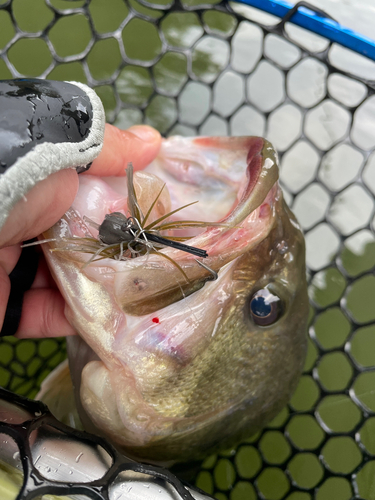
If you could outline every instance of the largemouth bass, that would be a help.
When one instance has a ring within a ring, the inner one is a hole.
[[[65,313],[80,337],[69,339],[69,361],[79,415],[86,429],[106,437],[122,451],[133,457],[151,462],[168,463],[196,459],[222,448],[228,448],[266,425],[287,402],[296,386],[305,359],[308,304],[305,275],[305,250],[303,236],[296,220],[284,202],[278,182],[277,156],[270,143],[261,138],[175,138],[164,139],[158,158],[143,171],[134,173],[134,186],[139,206],[144,215],[150,209],[157,194],[162,192],[149,215],[150,222],[183,205],[198,201],[175,215],[174,219],[210,221],[222,223],[204,228],[188,228],[181,234],[188,237],[187,244],[206,251],[209,256],[204,259],[174,248],[159,250],[163,255],[150,253],[129,259],[93,258],[88,254],[68,246],[71,237],[98,238],[98,233],[87,221],[100,225],[109,212],[128,214],[126,183],[119,178],[106,180],[81,175],[80,188],[71,210],[44,237],[56,240],[43,245],[48,263],[67,304]],[[67,408],[65,402],[57,406],[48,395],[56,384],[50,381],[43,389],[44,399],[57,416]]]

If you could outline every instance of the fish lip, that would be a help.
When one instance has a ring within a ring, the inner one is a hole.
[[[249,144],[249,148],[246,159],[247,165],[246,173],[248,182],[237,205],[227,219],[229,221],[232,216],[238,217],[234,213],[239,211],[239,208],[245,207],[245,213],[240,212],[244,218],[257,209],[266,198],[271,191],[278,179],[278,160],[276,152],[270,143],[266,139],[259,137],[248,137]],[[264,183],[269,189],[263,188]]]

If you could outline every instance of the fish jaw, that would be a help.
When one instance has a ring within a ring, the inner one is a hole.
[[[238,174],[230,177],[229,159],[222,158],[231,143],[220,139],[190,139],[195,166],[203,149],[204,164],[208,152],[224,167],[223,184],[235,186],[232,209],[221,217],[226,226],[209,228],[187,242],[208,252],[207,264],[219,273],[218,280],[213,282],[192,256],[171,248],[161,251],[175,260],[189,278],[188,283],[174,265],[157,254],[120,262],[108,259],[93,263],[82,269],[87,256],[70,252],[46,252],[49,263],[67,303],[67,317],[99,358],[88,362],[77,359],[71,369],[74,383],[78,391],[86,427],[108,437],[122,450],[144,460],[167,463],[193,459],[230,445],[266,424],[288,399],[302,369],[306,345],[307,296],[304,275],[304,247],[301,232],[284,205],[277,182],[277,158],[269,143],[258,138],[233,139],[237,156],[242,158],[242,177]],[[247,308],[250,295],[268,281],[280,288],[288,314],[270,328],[261,328],[249,321]],[[167,141],[155,168],[158,175],[162,161],[167,164],[165,178],[176,177],[178,182],[170,188],[172,210],[181,184],[194,185],[194,176],[189,180],[186,156],[180,161],[185,162],[183,182],[178,174],[179,166],[174,154],[166,155],[171,144]],[[81,223],[85,208],[74,209],[45,236],[67,235],[72,229],[81,236],[88,229]],[[218,178],[220,171],[209,162],[208,177]],[[290,248],[288,259],[276,249]],[[295,316],[293,329],[288,324],[292,312]],[[284,284],[292,282],[286,292]]]

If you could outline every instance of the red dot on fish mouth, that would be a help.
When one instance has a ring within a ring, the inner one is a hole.
[[[159,323],[160,322],[159,318],[155,317],[153,319],[152,317],[152,322],[157,323]]]

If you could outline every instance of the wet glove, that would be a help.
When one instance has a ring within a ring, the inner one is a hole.
[[[100,152],[103,144],[105,119],[102,103],[93,90],[83,84],[41,80],[37,79],[0,80],[0,230],[4,224],[16,203],[22,199],[27,199],[28,192],[41,181],[50,175],[63,169],[75,168],[79,173],[87,169]],[[37,254],[33,248],[25,248],[17,264],[9,276],[11,287],[4,323],[0,335],[13,335],[18,327],[21,316],[23,293],[31,287],[36,273],[38,262]]]

